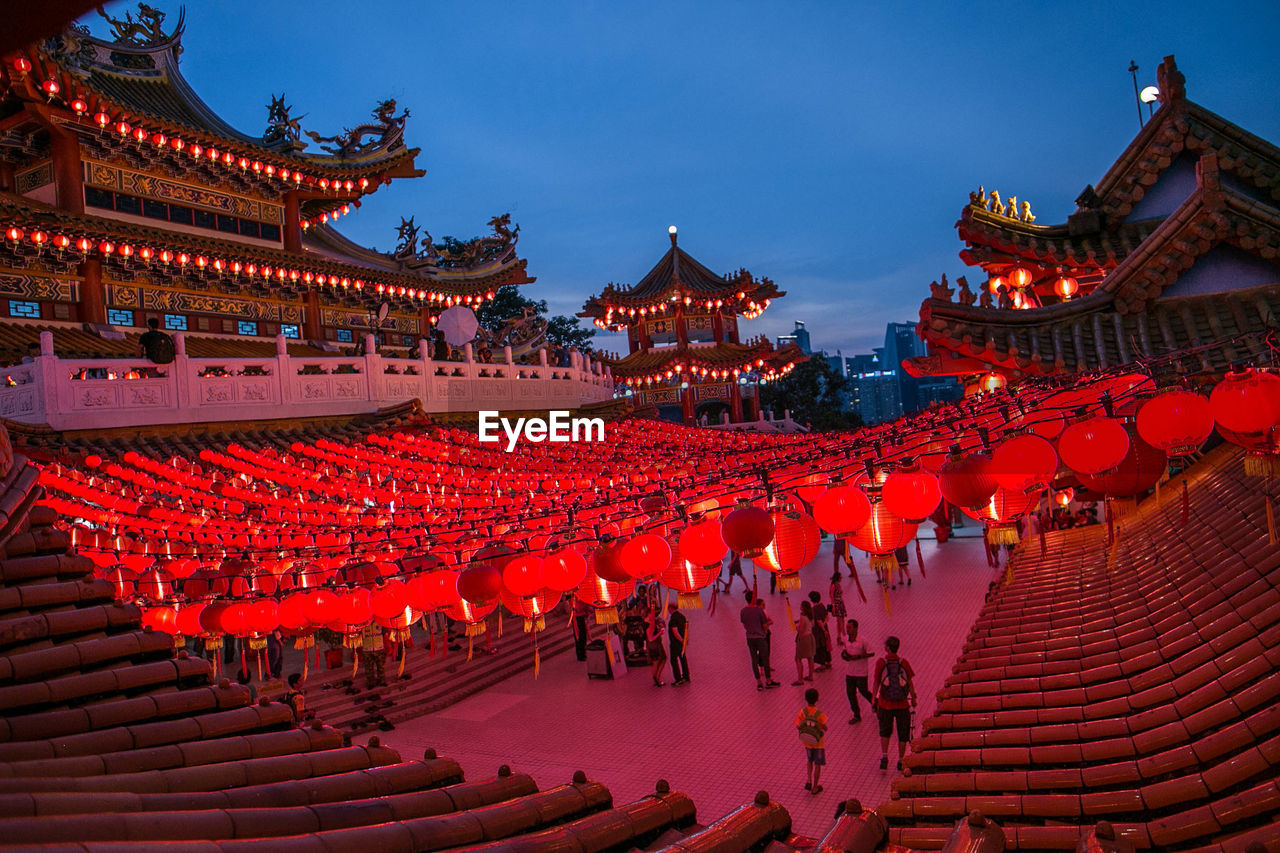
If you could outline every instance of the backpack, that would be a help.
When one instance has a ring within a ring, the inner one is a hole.
[[[823,730],[818,713],[810,714],[806,709],[798,726],[799,737],[802,744],[810,748],[815,748],[822,742]]]
[[[147,358],[155,364],[168,364],[174,361],[176,352],[174,343],[171,337],[162,333],[144,335],[145,340],[144,347]]]
[[[900,659],[886,660],[880,683],[880,694],[886,701],[901,702],[908,698],[909,679]]]
[[[287,695],[285,701],[292,709],[295,720],[300,721],[303,717],[305,706],[305,699],[302,691],[292,690]]]

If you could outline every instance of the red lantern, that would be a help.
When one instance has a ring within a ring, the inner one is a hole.
[[[929,516],[938,506],[941,500],[941,494],[937,478],[917,465],[911,464],[889,472],[881,488],[881,498],[887,509],[906,520],[919,523]]]
[[[980,507],[990,500],[998,485],[992,470],[990,457],[980,451],[964,455],[952,454],[940,469],[938,476],[939,488],[944,499],[958,507]]]
[[[1053,502],[1062,508],[1066,508],[1071,503],[1074,498],[1075,493],[1073,488],[1069,487],[1055,492],[1053,496]]]
[[[402,614],[406,606],[407,591],[406,586],[403,582],[396,580],[390,580],[372,589],[370,597],[370,608],[375,619],[381,619],[388,620]]]
[[[528,596],[516,596],[504,589],[500,596],[501,603],[514,615],[523,618],[525,632],[539,631],[545,628],[544,616],[558,605],[562,596],[560,592],[544,589]]]
[[[631,580],[621,583],[610,581],[596,575],[589,575],[575,592],[576,597],[594,608],[597,624],[617,624],[618,618],[616,603],[628,597],[634,592],[635,583]]]
[[[1035,495],[1022,491],[1000,487],[983,507],[961,509],[972,518],[985,522],[987,526],[987,542],[997,545],[1010,545],[1019,543],[1018,523],[1034,506],[1038,499]]]
[[[502,570],[502,576],[504,591],[515,597],[520,598],[531,596],[543,587],[542,576],[542,559],[532,554],[524,554],[511,559]]]
[[[1163,475],[1168,463],[1167,457],[1164,451],[1135,436],[1131,441],[1125,457],[1113,469],[1098,475],[1080,474],[1081,483],[1090,490],[1113,498],[1136,497],[1157,484]]]
[[[1214,420],[1210,401],[1201,395],[1185,390],[1175,389],[1158,395],[1146,401],[1138,411],[1136,422],[1138,434],[1145,442],[1164,451],[1171,456],[1185,455],[1195,452],[1206,441],[1213,430]]]
[[[1280,424],[1280,377],[1270,373],[1245,368],[1228,372],[1224,378],[1213,390],[1210,396],[1210,404],[1215,422],[1221,427],[1233,433],[1252,434],[1264,432]]]
[[[1078,474],[1094,475],[1116,467],[1129,451],[1129,435],[1119,421],[1103,416],[1096,416],[1067,426],[1058,440],[1058,452],[1063,463]]]
[[[678,593],[678,605],[680,609],[701,609],[703,605],[700,591],[716,580],[720,572],[719,565],[702,566],[689,561],[676,554],[661,574],[661,582]]]
[[[557,592],[566,592],[576,589],[585,579],[588,567],[583,556],[571,548],[567,548],[548,555],[542,562],[542,579],[546,587]]]
[[[799,570],[810,563],[816,556],[820,546],[821,532],[817,523],[807,514],[776,507],[770,513],[773,519],[775,531],[774,539],[755,560],[757,564],[778,575],[777,586],[784,591],[798,589],[800,585]]]
[[[891,554],[908,543],[914,538],[917,525],[906,521],[892,513],[881,500],[871,505],[871,513],[866,523],[849,537],[849,544],[874,555],[882,555]]]
[[[814,504],[813,518],[820,528],[836,536],[842,536],[863,526],[870,515],[871,507],[866,495],[860,489],[846,485],[835,485],[822,494]]]
[[[1062,276],[1055,280],[1054,287],[1055,293],[1064,301],[1069,300],[1078,291],[1079,285],[1078,281],[1074,277]]]
[[[738,554],[751,558],[758,556],[774,537],[773,521],[766,510],[751,505],[744,501],[740,501],[738,507],[726,516],[722,525],[721,534],[728,547]]]
[[[496,601],[502,586],[502,574],[492,566],[482,563],[474,565],[460,573],[457,580],[457,592],[462,599],[479,607],[486,606]]]
[[[1033,276],[1030,270],[1022,267],[1019,267],[1012,270],[1009,274],[1009,282],[1016,288],[1024,288],[1032,282]]]
[[[266,598],[253,602],[249,607],[247,618],[247,626],[251,633],[262,636],[273,632],[280,624],[278,616],[278,604],[274,599]]]
[[[991,462],[991,472],[999,486],[1005,489],[1018,492],[1039,491],[1053,478],[1057,471],[1059,462],[1057,452],[1048,440],[1033,434],[1024,434],[1007,439],[995,448]]]
[[[307,594],[303,609],[307,619],[312,625],[323,626],[331,623],[337,619],[340,602],[338,596],[329,590],[319,589]]]
[[[249,604],[242,602],[236,602],[229,605],[222,611],[218,622],[218,626],[222,633],[229,634],[236,637],[244,637],[251,633],[249,627]]]
[[[591,568],[594,574],[607,581],[618,583],[624,583],[631,580],[631,576],[621,564],[621,543],[606,535],[592,553],[591,558]]]
[[[142,627],[156,631],[173,635],[179,633],[177,629],[178,612],[173,606],[159,606],[148,608],[143,611],[141,619]]]
[[[678,542],[679,557],[698,566],[719,565],[729,549],[722,536],[722,525],[715,519],[708,518],[688,524],[680,534]]]
[[[291,633],[299,633],[304,631],[310,626],[306,614],[306,605],[307,593],[294,593],[281,599],[277,611],[280,628]]]
[[[637,579],[645,579],[654,577],[664,570],[670,563],[672,558],[672,550],[670,544],[661,536],[651,533],[646,533],[635,536],[620,547],[619,560],[620,564],[629,577]]]

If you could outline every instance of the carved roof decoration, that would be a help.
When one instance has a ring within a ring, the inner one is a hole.
[[[33,67],[26,75],[9,73],[13,63],[6,62],[6,88],[29,103],[59,107],[68,112],[72,98],[82,98],[88,106],[73,123],[83,132],[101,131],[91,120],[99,111],[108,115],[112,123],[124,121],[192,143],[232,152],[236,158],[260,159],[276,168],[307,169],[308,177],[368,177],[370,191],[389,178],[422,176],[412,163],[419,149],[406,148],[403,138],[407,110],[397,115],[394,100],[380,102],[373,111],[373,119],[329,138],[307,130],[306,134],[320,145],[320,151],[306,151],[298,119],[292,118],[283,96],[271,98],[266,132],[260,136],[239,131],[221,118],[198,96],[180,72],[184,13],[171,31],[164,31],[164,13],[140,3],[137,20],[128,12],[124,21],[107,17],[115,40],[92,36],[86,26],[74,24],[41,45],[28,48],[23,55]],[[61,91],[51,97],[39,88],[44,80],[55,80]]]
[[[8,193],[0,193],[0,237],[11,227],[23,230],[20,240],[5,239],[0,249],[10,254],[16,262],[38,258],[44,262],[73,264],[87,257],[102,257],[105,262],[146,269],[139,250],[127,258],[115,250],[123,243],[151,248],[156,260],[150,263],[149,275],[181,278],[188,286],[259,290],[269,293],[301,293],[315,288],[347,300],[374,306],[388,300],[409,305],[436,302],[483,300],[500,286],[533,282],[525,272],[526,261],[511,253],[498,260],[472,268],[402,270],[378,261],[385,257],[350,242],[325,225],[306,232],[303,254],[136,224],[89,214],[76,214]],[[113,244],[113,252],[103,254],[98,247],[104,241]],[[31,241],[37,229],[45,235],[41,245]],[[169,264],[158,261],[164,250],[172,255]],[[56,238],[68,238],[69,246],[57,247]],[[83,252],[75,245],[82,238],[89,242]],[[189,258],[185,266],[178,261],[184,254]],[[220,271],[214,267],[220,260],[224,268]]]
[[[634,286],[607,285],[599,296],[589,297],[579,315],[615,326],[624,326],[652,310],[666,310],[667,306],[680,301],[691,307],[707,307],[706,302],[712,302],[711,308],[725,309],[752,317],[757,316],[770,301],[786,295],[768,278],[755,278],[743,268],[731,275],[718,276],[677,246],[676,233],[671,233],[671,247],[651,270]]]

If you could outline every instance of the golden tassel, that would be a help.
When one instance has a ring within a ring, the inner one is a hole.
[[[251,651],[260,651],[266,648],[267,644],[265,637],[260,638],[250,638],[248,644]]]
[[[789,597],[784,594],[784,601],[789,624],[793,633],[796,629],[795,624],[795,620]]]
[[[1161,502],[1161,483],[1167,475],[1168,471],[1168,467],[1166,463],[1166,467],[1160,478],[1157,479],[1154,489],[1154,501],[1156,509],[1159,509]]]
[[[533,668],[535,680],[539,677],[540,671],[540,652],[537,646],[535,644],[534,655],[534,666]]]
[[[503,634],[503,620],[502,609],[500,606],[497,610],[497,634],[498,638],[501,638]]]
[[[468,644],[466,660],[469,662],[473,659],[473,646],[474,638],[469,632],[467,636],[468,640]]]
[[[800,589],[802,584],[798,572],[794,573],[782,574],[777,575],[777,587],[784,591],[788,591]]]
[[[1020,539],[1016,524],[993,524],[990,529],[988,535],[988,541],[994,545],[1015,545],[1019,543]]]
[[[700,593],[682,593],[678,594],[678,605],[679,609],[703,609],[704,605]]]
[[[402,642],[400,650],[400,660],[397,675],[398,678],[403,676],[407,657],[407,648]]]
[[[307,679],[308,673],[309,656],[305,651],[303,657],[303,663],[302,680],[304,683]]]
[[[530,633],[533,629],[533,619],[530,617],[525,617],[523,620],[523,633]]]
[[[1264,496],[1268,534],[1268,544],[1273,546],[1277,544],[1277,534],[1273,504],[1270,496]]]
[[[358,651],[353,651],[353,666],[351,674],[351,678],[354,680],[358,671],[359,657]]]
[[[891,614],[890,600],[887,586],[882,586],[882,596],[886,614]]]
[[[464,630],[465,635],[468,637],[474,637],[486,633],[486,624],[483,622],[470,623],[466,623]]]
[[[597,625],[609,625],[616,624],[620,621],[616,607],[595,608],[595,621]]]

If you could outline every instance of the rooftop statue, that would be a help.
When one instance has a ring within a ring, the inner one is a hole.
[[[371,113],[377,123],[367,123],[345,130],[343,134],[326,137],[311,131],[305,131],[306,135],[321,146],[322,150],[341,158],[359,157],[380,150],[391,149],[402,143],[403,131],[409,111],[405,109],[399,116],[395,115],[397,105],[395,99],[389,99],[379,103]]]
[[[967,306],[972,306],[976,300],[976,295],[971,289],[965,276],[959,276],[956,281],[959,286],[959,304]]]
[[[941,278],[941,282],[935,281],[931,282],[930,286],[932,298],[944,300],[950,302],[954,294],[954,290],[950,287],[945,272]]]
[[[272,95],[271,102],[268,106],[268,126],[263,136],[263,140],[268,144],[285,143],[297,143],[299,147],[303,145],[300,141],[301,130],[299,121],[306,116],[294,118],[290,115],[291,107],[285,103],[285,94],[283,93],[278,97]]]
[[[138,6],[138,16],[136,20],[130,12],[126,11],[124,21],[110,17],[99,5],[98,12],[111,26],[115,44],[147,47],[164,44],[178,37],[182,33],[185,8],[181,11],[178,23],[172,33],[165,33],[162,26],[167,14],[163,12],[140,2]]]

